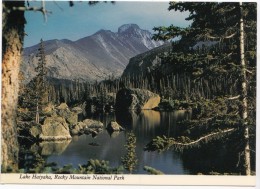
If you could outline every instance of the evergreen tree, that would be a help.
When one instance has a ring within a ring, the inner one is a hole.
[[[127,151],[125,155],[121,159],[121,161],[125,169],[129,171],[131,173],[135,168],[137,164],[137,158],[135,150],[136,146],[136,138],[133,132],[131,132],[127,134],[127,139],[126,144],[125,146]]]
[[[193,2],[195,3],[188,2],[184,3],[170,2],[169,10],[190,11],[190,16],[185,19],[193,21],[190,27],[182,28],[172,25],[168,27],[157,27],[153,29],[158,33],[153,37],[156,39],[162,39],[166,40],[171,39],[177,36],[183,37],[178,45],[173,46],[174,51],[167,60],[175,64],[178,70],[184,67],[193,74],[195,81],[201,81],[200,87],[201,87],[200,93],[204,96],[211,93],[203,88],[205,84],[204,79],[210,79],[216,82],[215,89],[221,89],[216,79],[221,78],[229,78],[237,83],[235,88],[237,96],[227,98],[231,100],[239,99],[241,104],[240,113],[241,122],[240,126],[236,124],[236,130],[241,131],[243,139],[243,157],[244,174],[251,175],[250,158],[249,135],[248,96],[255,98],[255,79],[256,45],[256,3],[226,3],[207,2],[203,3]],[[217,132],[211,132],[197,140],[190,142],[186,142],[186,146],[195,144],[203,140],[207,140],[211,137],[215,137],[229,131],[234,131],[234,129],[231,128]],[[195,53],[193,47],[200,41],[215,43],[210,49],[203,45],[196,51],[200,51],[199,54]],[[219,90],[218,95],[225,96],[224,92]],[[231,89],[234,84],[230,85]],[[209,86],[208,82],[206,85]],[[224,87],[229,88],[229,86]]]
[[[40,115],[44,107],[48,102],[48,91],[46,77],[47,70],[46,67],[46,61],[44,47],[43,40],[41,39],[38,50],[38,54],[37,55],[38,59],[38,63],[35,69],[35,70],[37,74],[35,78],[33,78],[21,92],[20,100],[19,101],[19,105],[24,108],[28,108],[29,110],[29,117],[33,116],[32,120],[36,120],[35,121],[38,125],[40,121]]]
[[[47,73],[45,53],[44,46],[42,38],[40,42],[40,47],[39,47],[37,56],[38,58],[38,65],[35,69],[35,70],[37,73],[37,75],[35,79],[35,88],[36,106],[36,123],[39,123],[39,112],[43,110],[41,109],[46,105],[48,101],[48,97],[46,80],[45,78]]]

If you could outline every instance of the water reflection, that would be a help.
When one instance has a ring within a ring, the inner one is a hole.
[[[190,113],[185,111],[167,112],[147,111],[136,112],[132,111],[126,112],[120,112],[108,114],[98,114],[87,117],[103,122],[105,127],[110,121],[116,121],[127,130],[123,132],[119,132],[109,133],[104,129],[94,140],[91,136],[83,135],[79,137],[73,137],[71,142],[61,154],[53,154],[48,157],[48,162],[56,162],[61,166],[67,164],[71,164],[76,167],[80,164],[84,164],[90,159],[97,159],[109,161],[111,166],[117,166],[121,165],[121,157],[125,156],[126,151],[125,146],[127,133],[132,131],[136,137],[136,151],[138,162],[136,169],[133,173],[136,174],[148,174],[143,169],[144,166],[149,166],[162,171],[167,174],[189,174],[189,172],[183,168],[183,164],[180,155],[170,150],[162,153],[152,152],[144,152],[143,147],[155,137],[164,135],[169,136],[176,136],[178,133],[178,129],[176,125],[176,121],[184,119],[189,119]],[[91,144],[98,144],[96,145],[89,145]]]
[[[45,156],[52,155],[57,155],[61,154],[65,151],[69,144],[70,144],[71,140],[67,140],[63,141],[47,142],[42,142],[39,144],[40,150],[39,154]]]
[[[115,137],[119,136],[120,132],[118,131],[111,132],[107,131],[111,138],[117,138]]]

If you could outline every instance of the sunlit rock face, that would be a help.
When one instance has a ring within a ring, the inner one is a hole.
[[[110,122],[106,127],[107,130],[112,133],[113,132],[119,132],[125,130],[124,128],[115,121],[110,121]]]
[[[156,107],[157,107],[160,102],[160,96],[157,94],[150,92],[152,91],[141,89],[132,89],[126,88],[118,91],[116,98],[116,109],[119,110],[133,110],[152,109]]]
[[[54,141],[71,139],[70,130],[69,132],[69,127],[64,118],[54,115],[50,117],[47,117],[44,121],[43,125],[41,125],[41,128],[42,132],[39,137],[41,139],[39,140],[48,141]]]

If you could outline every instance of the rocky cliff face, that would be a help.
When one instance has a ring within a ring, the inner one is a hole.
[[[168,43],[161,46],[148,51],[138,55],[130,59],[129,63],[124,71],[122,75],[122,77],[127,77],[129,76],[133,78],[133,77],[143,75],[143,76],[149,74],[155,70],[158,69],[162,70],[163,69],[162,61],[161,57],[170,52],[172,48],[171,44],[169,43]],[[165,71],[167,71],[168,68],[167,67]]]
[[[148,31],[140,29],[138,25],[134,24],[127,24],[118,28],[118,32],[114,32],[107,30],[101,30],[91,36],[80,39],[76,41],[64,40],[52,40],[44,42],[45,48],[48,72],[48,76],[60,79],[71,79],[94,80],[101,80],[109,76],[109,75],[120,76],[128,63],[130,58],[159,46],[164,42],[151,40],[152,34]],[[24,74],[26,82],[27,81],[31,80],[36,74],[34,70],[37,64],[37,58],[36,56],[39,45],[35,45],[24,49],[23,62],[21,66],[21,69]]]
[[[170,62],[164,60],[162,65],[162,57],[163,57],[168,54],[173,50],[172,44],[170,43],[166,43],[161,46],[157,47],[131,58],[122,75],[122,77],[126,77],[130,76],[131,78],[140,76],[141,75],[143,76],[148,75],[153,72],[160,72],[160,74],[165,76],[172,73],[175,68]],[[206,42],[199,41],[193,46],[192,47],[194,50],[198,48],[209,47],[216,44],[218,43],[214,41],[204,41]]]

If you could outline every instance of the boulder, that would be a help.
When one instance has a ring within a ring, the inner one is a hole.
[[[86,119],[81,122],[78,122],[73,128],[72,126],[71,133],[73,135],[79,135],[84,133],[86,134],[90,134],[95,135],[102,131],[103,129],[103,124],[102,122],[90,119]]]
[[[115,138],[119,136],[120,132],[121,131],[109,132],[108,130],[108,134],[109,134],[111,138]]]
[[[113,132],[117,131],[121,131],[126,130],[124,128],[119,125],[116,121],[112,121],[107,125],[106,129],[109,131]]]
[[[70,117],[71,111],[68,109],[70,108],[63,109],[59,109],[57,106],[57,115],[62,117],[67,118],[69,115]]]
[[[93,137],[94,137],[103,130],[103,126],[104,126],[102,122],[94,120],[89,119],[85,119],[83,122],[85,126],[84,129],[84,133],[87,134],[91,134],[92,136]]]
[[[75,107],[70,110],[73,112],[79,114],[83,112],[82,108],[80,107]]]
[[[71,112],[68,107],[66,103],[64,103],[60,104],[57,108],[57,115],[61,117],[65,118],[66,122],[70,125],[68,126],[76,125],[78,121],[78,113],[74,112]]]
[[[68,105],[66,103],[62,103],[56,108],[59,110],[64,110],[68,109]]]
[[[74,128],[70,130],[70,134],[74,136],[75,135],[79,135],[80,130]]]
[[[42,132],[39,137],[41,139],[39,140],[48,141],[64,140],[71,139],[71,134],[70,136],[69,128],[64,118],[62,117],[57,116],[53,116],[51,117],[47,117],[44,121],[43,125],[41,125],[41,128]]]
[[[38,139],[40,135],[42,132],[42,130],[41,125],[37,125],[37,124],[33,126],[29,129],[30,137],[31,135],[34,139]]]
[[[92,128],[103,128],[103,123],[99,121],[90,119],[86,119],[84,120],[83,121],[84,125],[85,123],[85,127]]]
[[[66,120],[69,125],[69,126],[76,125],[78,122],[78,114],[73,112],[72,112],[66,117],[65,118]]]
[[[160,102],[160,96],[157,94],[150,92],[152,91],[141,89],[133,89],[125,88],[120,90],[119,90],[116,96],[116,109],[119,110],[133,110],[152,109],[156,107],[157,107]]]
[[[44,115],[49,116],[53,115],[55,113],[55,109],[54,105],[50,104],[48,104],[48,105],[44,107],[42,112]]]

